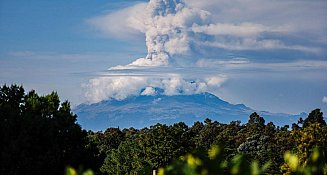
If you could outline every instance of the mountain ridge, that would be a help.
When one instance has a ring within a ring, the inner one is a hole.
[[[302,113],[298,115],[293,115],[281,113],[272,113],[265,111],[257,111],[243,104],[231,104],[210,93],[206,92],[204,93],[189,95],[175,95],[169,96],[158,93],[155,95],[147,95],[131,96],[121,100],[111,99],[91,104],[81,104],[75,107],[72,111],[78,115],[78,123],[81,124],[84,129],[97,131],[106,129],[110,127],[114,127],[127,128],[131,127],[138,128],[148,127],[157,123],[172,124],[178,122],[185,122],[186,124],[191,125],[196,121],[202,121],[207,118],[223,123],[239,120],[243,123],[247,122],[250,114],[256,112],[266,119],[266,123],[271,121],[276,125],[290,125],[297,122],[298,118],[302,117],[306,117],[307,113]]]

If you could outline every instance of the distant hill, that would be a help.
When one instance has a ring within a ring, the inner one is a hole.
[[[262,111],[256,111],[242,104],[231,104],[222,100],[214,95],[209,93],[201,93],[203,94],[187,95],[180,95],[168,96],[164,95],[146,96],[133,96],[120,101],[113,99],[103,101],[98,103],[90,104],[82,104],[78,106],[72,111],[78,115],[78,123],[81,124],[84,129],[97,131],[106,129],[109,127],[114,127],[127,128],[132,127],[137,128],[141,128],[160,123],[170,124],[182,121],[191,126],[196,121],[202,121],[207,118],[223,123],[228,123],[232,121],[239,120],[243,123],[247,122],[250,114],[256,112],[261,116],[265,118],[266,123],[272,121],[276,125],[282,126],[286,124],[290,125],[297,122],[299,117],[305,117],[308,115],[304,113],[297,115],[292,115],[280,113],[273,113]]]

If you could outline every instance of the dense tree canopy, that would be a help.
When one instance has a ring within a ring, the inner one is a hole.
[[[145,174],[150,173],[151,169],[157,169],[168,165],[188,152],[194,152],[194,150],[207,150],[213,145],[223,145],[223,151],[220,155],[224,160],[232,162],[234,158],[240,156],[240,154],[245,155],[242,159],[249,161],[257,160],[258,167],[266,166],[267,161],[270,166],[265,169],[266,173],[273,174],[292,173],[292,169],[287,168],[288,164],[284,160],[284,153],[291,151],[297,156],[300,164],[305,165],[315,147],[318,146],[322,152],[322,156],[326,154],[327,148],[326,140],[327,136],[327,128],[322,117],[320,120],[312,120],[308,126],[304,127],[299,126],[295,129],[290,129],[288,125],[277,127],[271,122],[265,124],[265,120],[256,113],[252,113],[249,117],[249,122],[243,125],[238,121],[234,121],[229,124],[222,124],[218,122],[207,119],[203,122],[195,122],[193,126],[189,127],[182,123],[178,123],[170,126],[159,124],[139,130],[133,128],[129,129],[124,129],[124,133],[130,133],[124,135],[121,143],[118,148],[114,148],[107,152],[105,161],[101,169],[103,173],[108,174],[134,174]],[[176,171],[183,171],[177,167],[182,165],[178,163],[173,165]],[[323,165],[326,165],[326,158],[323,158]],[[101,143],[97,146],[101,148],[105,142]],[[126,167],[123,172],[120,168]],[[116,132],[112,127],[111,131]],[[302,169],[296,171],[302,172]]]
[[[319,110],[321,109],[317,109],[313,110],[303,122],[303,127],[307,127],[311,124],[314,123],[318,123],[322,125],[322,126],[326,126],[326,123],[323,118],[323,113]]]
[[[60,103],[58,94],[54,92],[44,96],[39,96],[34,90],[25,94],[23,87],[14,85],[10,86],[6,86],[0,87],[0,148],[1,152],[0,157],[0,174],[42,174],[46,171],[46,174],[63,174],[64,170],[67,165],[77,166],[82,165],[89,165],[92,158],[85,148],[87,134],[76,122],[76,115],[72,115],[69,102]]]
[[[109,128],[103,132],[84,131],[76,122],[77,116],[71,112],[70,105],[67,101],[61,103],[57,93],[53,92],[44,96],[39,96],[34,90],[26,93],[22,87],[14,85],[6,86],[0,87],[0,174],[63,174],[66,166],[71,166],[81,169],[92,168],[96,174],[150,174],[152,170],[164,167],[167,174],[176,174],[176,172],[200,172],[204,171],[240,174],[241,170],[255,174],[262,168],[267,174],[300,174],[306,172],[316,172],[320,174],[327,173],[326,166],[327,144],[327,127],[322,112],[318,109],[313,110],[304,120],[300,119],[298,123],[294,123],[290,129],[288,125],[282,126],[276,126],[271,122],[266,124],[264,118],[255,113],[250,115],[248,123],[243,124],[239,121],[233,121],[229,124],[224,124],[207,119],[203,122],[195,122],[193,126],[188,126],[182,122],[171,125],[157,124],[144,129],[126,128],[122,130],[118,128]],[[213,164],[219,162],[219,169],[211,169]],[[220,158],[210,158],[213,151]],[[214,145],[223,145],[215,152]],[[204,156],[203,152],[207,152],[209,149],[209,157]],[[295,159],[297,164],[302,166],[293,167]],[[236,172],[232,167],[239,167]],[[209,164],[200,164],[201,161]],[[312,150],[318,150],[319,154]],[[252,161],[256,164],[248,164]],[[268,161],[270,166],[266,166]]]

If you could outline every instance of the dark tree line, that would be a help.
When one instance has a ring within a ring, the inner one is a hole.
[[[60,103],[58,94],[54,92],[44,96],[39,96],[34,90],[25,94],[23,87],[14,85],[10,86],[3,85],[0,89],[0,170],[0,174],[6,174],[10,175],[21,174],[52,174],[54,175],[63,174],[66,166],[69,165],[77,167],[81,165],[88,166],[93,166],[92,156],[92,152],[85,148],[88,142],[87,137],[87,132],[82,130],[80,126],[76,123],[76,115],[72,115],[69,102]]]
[[[267,174],[281,174],[290,172],[292,167],[284,162],[284,153],[290,151],[297,155],[301,164],[305,164],[317,145],[325,156],[327,152],[327,128],[322,112],[318,109],[313,110],[306,119],[301,119],[291,127],[287,126],[275,126],[272,122],[266,123],[264,119],[256,113],[251,114],[247,123],[242,125],[240,121],[232,121],[228,125],[207,119],[203,122],[195,122],[191,127],[182,122],[171,125],[157,124],[148,128],[138,129],[131,128],[127,129],[109,128],[103,132],[84,131],[76,122],[76,115],[72,114],[68,101],[61,103],[57,94],[53,93],[41,97],[33,91],[26,93],[22,87],[14,85],[10,87],[6,85],[0,88],[0,151],[0,174],[63,174],[64,170],[67,165],[75,167],[91,168],[97,174],[150,174],[153,169],[165,167],[181,157],[196,150],[208,150],[214,145],[222,145],[223,150],[220,155],[224,160],[229,161],[234,157],[240,154],[246,155],[245,159],[249,162],[257,159],[261,167],[267,162],[271,162]],[[327,158],[323,158],[324,166]]]
[[[313,149],[318,145],[325,156],[327,153],[327,127],[319,108],[311,112],[306,119],[300,119],[297,124],[293,124],[291,129],[288,125],[280,127],[275,125],[271,122],[265,124],[265,120],[256,113],[251,114],[247,123],[242,125],[240,121],[234,121],[229,124],[224,124],[207,119],[203,122],[195,122],[193,126],[189,127],[182,122],[174,124],[169,126],[161,124],[157,124],[148,128],[144,128],[139,130],[132,128],[121,130],[117,128],[110,128],[103,132],[89,132],[88,136],[98,148],[100,153],[105,158],[100,170],[105,174],[149,174],[152,169],[156,169],[167,166],[174,160],[188,153],[194,152],[196,150],[207,150],[213,145],[222,145],[224,149],[223,154],[224,159],[229,161],[238,154],[246,155],[247,162],[257,160],[262,167],[267,162],[271,163],[266,173],[271,174],[283,174],[291,171],[284,159],[284,154],[288,151],[298,155],[301,164],[306,163]],[[325,157],[323,162],[327,163]]]

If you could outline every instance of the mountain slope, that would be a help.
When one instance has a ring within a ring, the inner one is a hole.
[[[140,128],[152,125],[158,123],[170,124],[182,121],[191,126],[196,121],[203,121],[206,117],[223,123],[228,123],[232,121],[239,120],[243,123],[246,123],[250,114],[254,112],[256,111],[242,104],[234,105],[222,100],[215,96],[209,93],[201,93],[203,94],[189,95],[183,95],[167,96],[163,95],[149,96],[134,96],[120,101],[112,99],[93,104],[82,104],[76,107],[74,111],[78,116],[78,123],[80,123],[84,129],[97,130],[104,130],[109,127],[130,128],[128,127]],[[298,115],[277,114],[266,112],[256,112],[265,118],[266,122],[272,121],[277,125],[290,124],[297,121],[299,117]],[[301,114],[302,117],[307,114]]]

